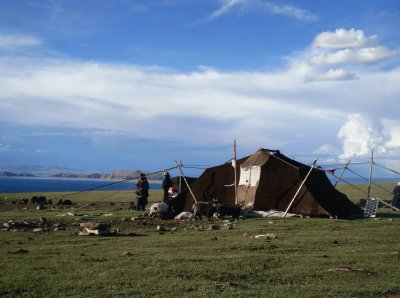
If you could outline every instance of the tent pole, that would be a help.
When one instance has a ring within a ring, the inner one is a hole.
[[[334,185],[335,188],[336,186],[341,179],[342,176],[344,172],[347,168],[350,162],[350,160],[349,160],[346,165],[344,169],[343,169],[341,173],[337,179]]]
[[[234,176],[234,185],[235,197],[235,201],[236,205],[238,203],[237,192],[237,176],[236,159],[236,141],[234,138],[233,149],[233,158]]]
[[[313,164],[312,164],[310,169],[300,186],[295,194],[292,199],[285,212],[283,216],[285,218],[290,208],[299,192],[314,168],[315,165],[318,159],[318,158],[314,160]]]
[[[182,190],[182,174],[180,174],[179,179],[179,194]],[[180,158],[180,165],[182,165],[182,161]]]
[[[373,158],[373,151],[372,149],[371,158],[370,165],[369,180],[368,189],[367,193],[369,199],[370,197],[370,192],[371,186],[372,174]]]
[[[176,160],[175,161],[175,162],[178,168],[179,169],[182,176],[192,196],[196,204],[197,202],[197,201],[191,189],[189,184],[186,179],[184,174],[181,168],[181,164],[180,166]]]
[[[392,205],[380,199],[378,199],[380,203],[381,203],[386,206],[393,209],[394,210],[400,212],[400,209],[395,207]]]

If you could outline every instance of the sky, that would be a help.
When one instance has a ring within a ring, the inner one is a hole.
[[[214,166],[232,159],[232,143],[236,138],[238,158],[249,155],[261,148],[279,150],[287,156],[310,165],[315,158],[322,165],[369,161],[373,149],[376,162],[400,172],[400,122],[398,105],[400,98],[400,0],[349,1],[345,0],[153,0],[74,1],[70,0],[0,0],[0,166],[24,164],[54,165],[89,171],[128,169],[155,171],[171,167],[180,160],[194,176],[194,167]]]

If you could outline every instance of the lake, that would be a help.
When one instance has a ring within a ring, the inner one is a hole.
[[[16,177],[0,177],[0,193],[16,193],[39,192],[59,192],[82,191],[97,188],[96,190],[131,190],[135,189],[135,181],[127,181],[116,183],[114,183],[119,181],[109,180],[76,179],[50,178],[38,178]],[[150,189],[161,189],[161,184],[154,183],[150,183]]]

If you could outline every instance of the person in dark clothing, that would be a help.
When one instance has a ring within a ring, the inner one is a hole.
[[[397,208],[400,208],[400,183],[399,181],[397,185],[393,190],[393,198],[392,205]]]
[[[163,192],[164,192],[163,198],[163,202],[167,202],[169,198],[168,193],[168,191],[173,185],[172,181],[170,177],[169,172],[165,171],[164,170],[163,176],[164,174],[164,179],[162,183]]]
[[[136,193],[135,191],[136,197],[136,202],[137,210],[141,210],[144,211],[145,207],[148,203],[148,198],[149,194],[148,189],[149,191],[149,183],[148,183],[146,175],[142,173],[137,183],[136,184]]]

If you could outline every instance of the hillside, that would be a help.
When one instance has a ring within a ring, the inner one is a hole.
[[[24,165],[18,166],[0,166],[0,176],[7,177],[45,177],[66,178],[99,179],[134,179],[138,177],[142,173],[149,173],[148,171],[144,171],[132,169],[127,169],[103,172],[85,172],[85,171],[56,166],[46,166]],[[160,173],[147,178],[154,180],[160,180],[163,178],[162,173]]]

